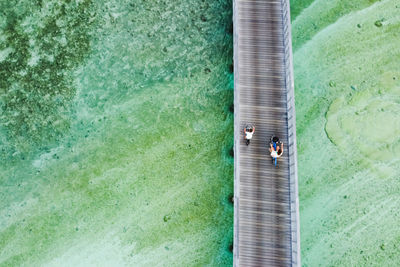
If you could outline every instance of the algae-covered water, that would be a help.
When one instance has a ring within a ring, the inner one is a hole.
[[[231,1],[203,1],[87,0],[18,0],[12,1],[0,0],[0,266],[219,266],[232,264],[231,242],[232,238],[233,207],[229,200],[233,191],[233,161],[229,152],[233,142],[233,117],[230,107],[233,99],[232,68]]]
[[[400,3],[395,0],[366,0],[346,1],[334,0],[294,1],[292,3],[292,16],[297,126],[302,261],[304,266],[398,266],[400,259],[400,88]]]
[[[228,266],[232,264],[231,252],[233,209],[229,200],[233,190],[233,160],[229,154],[233,134],[231,106],[233,96],[232,69],[231,1],[162,1],[18,0],[0,1],[0,266]],[[396,266],[400,261],[400,161],[400,40],[400,4],[393,0],[332,0],[293,0],[291,3],[296,95],[302,259],[303,266]]]

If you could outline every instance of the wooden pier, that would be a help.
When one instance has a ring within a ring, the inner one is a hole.
[[[295,120],[292,56],[290,25],[289,0],[234,0],[234,51],[235,83],[235,187],[234,238],[234,266],[300,266],[300,245],[297,177],[296,125]],[[284,154],[279,160],[279,169],[274,166],[268,151],[269,141],[272,135],[278,136],[284,144]],[[245,143],[243,129],[247,125],[254,125],[256,129],[249,147]]]

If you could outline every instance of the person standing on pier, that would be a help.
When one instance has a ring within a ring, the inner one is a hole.
[[[247,125],[244,129],[246,144],[247,145],[249,145],[253,135],[255,131],[255,127],[253,126],[249,126]]]

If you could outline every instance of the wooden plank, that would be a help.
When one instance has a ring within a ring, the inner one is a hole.
[[[245,259],[251,259],[251,261],[255,261],[258,263],[255,265],[251,265],[254,266],[290,266],[291,257],[285,257],[279,256],[281,257],[276,257],[272,255],[267,255],[269,254],[264,255],[260,253],[249,252],[244,255],[240,255]],[[248,265],[244,265],[242,266],[246,266]]]
[[[290,266],[290,262],[284,261],[279,261],[267,259],[262,259],[254,258],[246,256],[243,256],[243,258],[240,263],[240,266],[256,267],[265,266],[277,266],[281,267]]]
[[[249,0],[236,0],[235,7],[237,40],[235,65],[235,97],[238,97],[235,122],[235,128],[243,129],[246,124],[252,124],[256,126],[256,131],[250,145],[246,147],[243,135],[237,136],[239,154],[235,155],[240,163],[238,174],[239,198],[237,203],[238,209],[238,223],[237,250],[240,266],[291,266],[291,221],[289,171],[289,157],[285,153],[279,160],[279,170],[273,165],[268,149],[269,138],[276,133],[284,143],[288,144],[288,120],[287,109],[285,56],[283,20],[282,13],[283,8],[281,1]]]

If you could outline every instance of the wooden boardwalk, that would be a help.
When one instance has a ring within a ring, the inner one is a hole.
[[[289,8],[287,0],[234,0],[234,9],[235,113],[235,219],[234,240],[234,266],[300,266],[297,183],[297,162],[293,82]],[[269,140],[272,135],[277,135],[284,144],[285,152],[279,160],[279,169],[274,166],[268,151]],[[256,130],[250,145],[246,147],[243,130],[246,124],[254,125]]]

